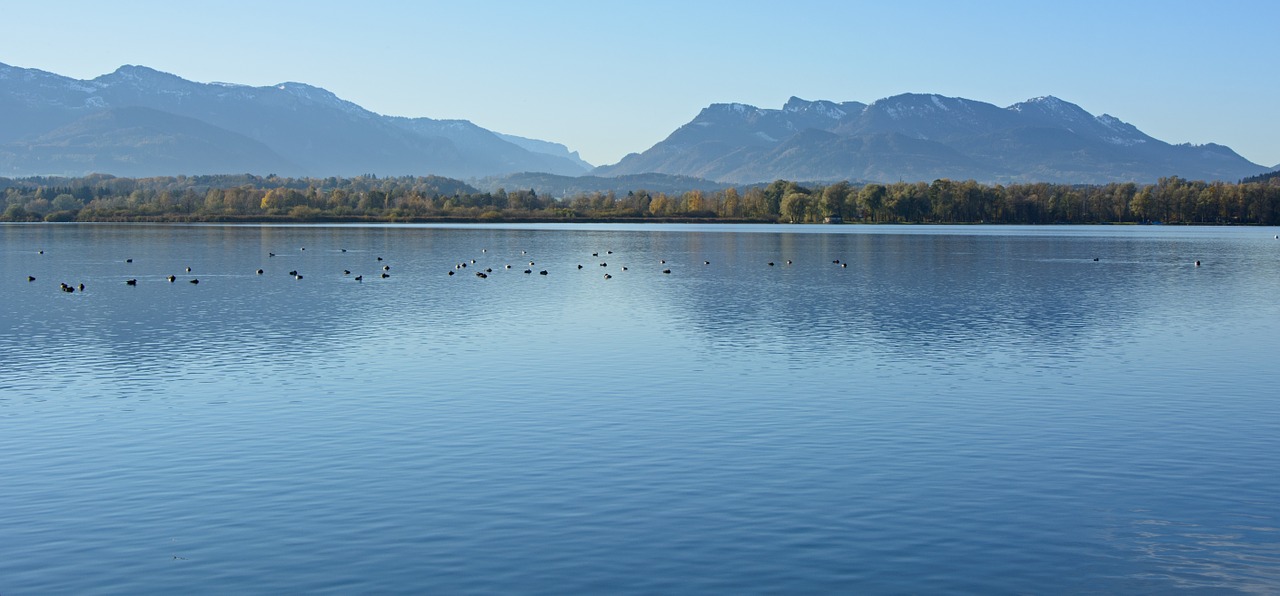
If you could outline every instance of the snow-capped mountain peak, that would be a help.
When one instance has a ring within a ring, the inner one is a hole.
[[[788,113],[802,113],[813,114],[826,117],[834,120],[838,120],[846,116],[847,112],[839,106],[833,102],[823,100],[813,101],[809,101],[793,96],[784,104],[782,111]]]

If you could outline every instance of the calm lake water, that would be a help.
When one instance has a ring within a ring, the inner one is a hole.
[[[184,226],[0,224],[0,594],[97,593],[1065,593],[1276,593],[1280,588],[1280,233],[1273,228],[576,225],[572,226]]]

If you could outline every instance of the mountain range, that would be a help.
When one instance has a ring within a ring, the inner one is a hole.
[[[230,173],[278,174],[284,176],[321,176],[431,174],[460,178],[538,171],[566,175],[583,174],[592,167],[562,145],[496,133],[464,120],[385,117],[343,100],[328,91],[298,82],[266,87],[194,82],[142,66],[124,66],[111,73],[87,81],[0,64],[0,176],[75,175],[97,172],[128,176]]]
[[[979,101],[928,94],[902,94],[870,103],[790,100],[780,109],[764,109],[738,103],[713,104],[648,150],[626,156],[619,163],[594,168],[562,144],[496,133],[467,121],[385,116],[371,112],[324,89],[296,82],[266,87],[193,82],[143,66],[126,66],[91,80],[79,80],[43,71],[0,64],[0,176],[111,174],[122,176],[243,173],[289,176],[436,175],[462,179],[512,179],[500,183],[540,182],[550,187],[612,189],[615,185],[603,179],[642,175],[649,183],[698,186],[759,183],[774,180],[885,182],[946,178],[998,182],[1106,183],[1120,181],[1153,182],[1163,176],[1234,181],[1266,171],[1222,145],[1174,145],[1161,141],[1110,115],[1094,116],[1076,105],[1048,95],[1003,108]],[[529,172],[549,174],[549,178],[517,178]]]
[[[793,97],[780,109],[764,109],[737,103],[711,105],[662,141],[642,153],[628,155],[617,164],[596,168],[592,175],[611,176],[651,172],[700,177],[724,182],[749,183],[779,179],[826,181],[844,180],[881,182],[971,178],[987,183],[1018,182],[1104,183],[1122,181],[1154,182],[1162,176],[1233,181],[1265,170],[1222,145],[1173,145],[1159,140],[1110,115],[1094,116],[1076,105],[1051,96],[1035,98],[1004,108],[978,101],[927,94],[902,94],[866,104],[855,102],[808,101]]]

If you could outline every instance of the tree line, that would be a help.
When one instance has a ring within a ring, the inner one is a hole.
[[[1192,181],[1170,176],[1152,184],[1071,185],[1042,183],[991,185],[945,179],[885,184],[805,184],[781,179],[766,185],[667,193],[638,189],[627,192],[583,192],[557,198],[531,189],[480,191],[458,180],[439,177],[280,178],[273,176],[216,176],[129,178],[96,175],[80,178],[0,178],[3,206],[0,221],[397,221],[676,220],[817,223],[832,221],[871,223],[935,223],[1068,224],[1105,223],[1236,224],[1280,225],[1280,177],[1233,183]]]

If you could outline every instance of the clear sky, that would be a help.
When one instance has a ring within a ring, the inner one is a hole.
[[[738,102],[777,109],[789,98],[869,101],[905,92],[940,93],[1006,106],[1036,96],[1055,95],[1095,114],[1109,113],[1166,142],[1222,143],[1262,166],[1280,165],[1280,81],[1274,66],[1280,55],[1280,2],[1234,0],[882,1],[645,0],[641,1],[277,1],[265,0],[117,1],[11,0],[1,9],[0,62],[88,80],[127,64],[140,64],[200,82],[221,81],[261,86],[294,80],[322,87],[378,113],[399,116],[466,119],[496,131],[564,143],[594,164],[614,163],[627,153],[644,151],[713,102]]]

